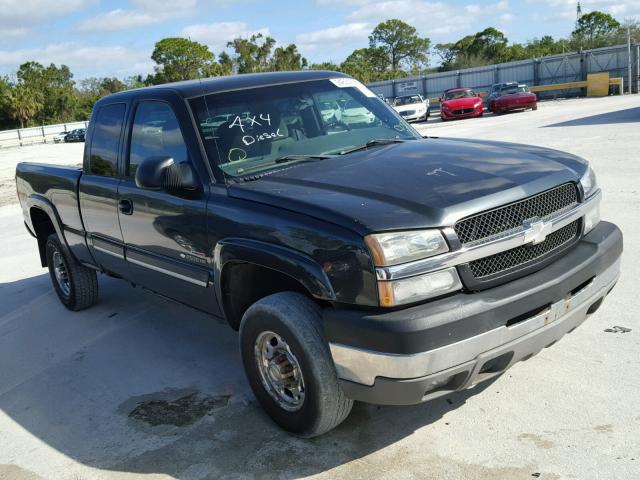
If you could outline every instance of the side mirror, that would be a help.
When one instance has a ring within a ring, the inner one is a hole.
[[[135,179],[136,185],[140,188],[151,190],[165,190],[169,191],[190,190],[195,190],[198,186],[193,169],[189,163],[176,164],[173,158],[169,157],[149,157],[142,161],[136,170]]]

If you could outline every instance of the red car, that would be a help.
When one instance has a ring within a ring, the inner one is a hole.
[[[470,88],[456,88],[445,91],[443,96],[440,100],[440,114],[443,121],[457,118],[478,117],[483,116],[483,99]]]
[[[493,86],[492,91],[488,99],[488,109],[495,114],[499,114],[514,110],[521,110],[528,109],[537,110],[537,98],[535,94],[530,91],[526,84],[511,83],[497,84]]]

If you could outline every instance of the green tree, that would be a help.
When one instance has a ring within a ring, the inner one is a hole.
[[[218,62],[224,75],[231,75],[233,71],[233,60],[230,55],[226,52],[222,52],[219,56]]]
[[[576,27],[572,33],[572,37],[577,45],[582,48],[596,48],[608,45],[608,38],[620,28],[620,24],[612,15],[598,11],[593,11],[581,16],[576,23]]]
[[[290,44],[286,47],[277,47],[274,52],[272,62],[273,70],[278,71],[297,71],[307,67],[308,64],[306,59],[299,53],[295,44]]]
[[[379,48],[364,48],[353,51],[340,66],[340,71],[352,76],[365,83],[382,80],[395,77],[388,70],[387,60],[385,52]],[[396,76],[401,71],[395,71]]]
[[[493,27],[489,27],[472,35],[465,36],[453,43],[439,44],[435,45],[435,53],[440,57],[441,61],[440,71],[459,69],[502,62],[511,60],[514,54],[521,55],[525,55],[523,46],[518,46],[513,52],[508,45],[508,40],[504,34]]]
[[[492,63],[498,63],[505,60],[506,52],[506,48],[508,44],[508,38],[501,32],[493,27],[489,27],[481,31],[476,33],[468,47],[468,53],[472,56],[483,58]]]
[[[628,39],[628,32],[630,31],[632,43],[640,43],[640,21],[631,19],[627,19],[614,31],[606,36],[606,46],[611,45],[617,45],[626,44]]]
[[[53,63],[46,67],[37,62],[30,61],[21,65],[16,73],[18,84],[23,86],[30,91],[37,95],[37,99],[43,106],[40,113],[39,123],[55,123],[72,119],[74,115],[76,98],[74,87],[73,75],[66,65],[57,66]]]
[[[458,53],[457,49],[455,47],[455,43],[440,43],[435,45],[434,49],[434,53],[440,58],[441,65],[439,69],[441,71],[447,71],[452,69],[457,57]]]
[[[314,63],[309,66],[310,71],[311,70],[315,70],[334,71],[340,71],[340,66],[336,64],[331,61],[326,61],[324,62],[318,63]]]
[[[369,37],[369,47],[372,49],[379,49],[384,53],[388,60],[388,70],[395,72],[405,69],[414,69],[423,67],[428,65],[428,56],[430,44],[430,39],[425,37],[420,37],[414,27],[398,19],[391,19],[377,25],[374,29]]]
[[[257,33],[248,38],[237,38],[227,43],[227,47],[232,48],[234,52],[234,64],[238,73],[250,73],[267,71],[271,69],[271,64],[272,50],[276,42],[274,38]]]
[[[7,77],[0,77],[0,129],[12,128],[14,120],[10,115],[9,112],[9,97],[12,87]]]
[[[151,83],[162,83],[193,79],[202,77],[219,75],[217,64],[213,53],[209,51],[208,47],[197,42],[185,38],[175,37],[169,37],[158,41],[155,45],[151,58],[157,65],[154,67],[155,75],[147,79]]]
[[[25,124],[28,120],[33,118],[42,110],[43,106],[36,93],[23,84],[19,84],[12,88],[9,92],[7,100],[9,111],[9,115],[14,119],[20,123],[20,127],[24,128]]]

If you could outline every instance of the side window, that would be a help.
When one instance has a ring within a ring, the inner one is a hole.
[[[101,107],[97,113],[91,141],[90,154],[90,172],[95,175],[104,176],[115,177],[117,173],[117,164],[119,143],[125,111],[125,104],[119,103]]]
[[[177,119],[171,107],[166,103],[155,101],[146,101],[140,103],[137,108],[132,131],[129,160],[128,175],[133,177],[139,164],[146,158],[157,156],[173,158],[176,164],[186,162],[188,158],[187,149],[181,133]]]

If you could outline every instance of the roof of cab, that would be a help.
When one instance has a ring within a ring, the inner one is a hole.
[[[273,85],[318,80],[340,77],[350,77],[344,73],[332,71],[319,71],[310,70],[306,71],[256,73],[206,78],[169,83],[129,90],[109,95],[100,100],[108,99],[112,101],[116,97],[121,98],[139,94],[144,91],[161,89],[173,91],[186,98],[232,90],[260,87]]]

